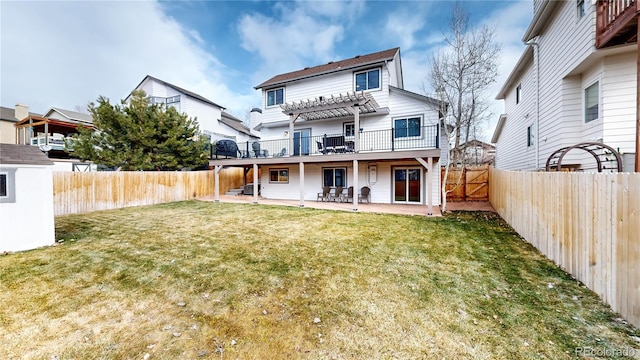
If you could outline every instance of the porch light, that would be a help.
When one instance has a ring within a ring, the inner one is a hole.
[[[363,128],[359,128],[359,132],[362,133],[363,133]]]

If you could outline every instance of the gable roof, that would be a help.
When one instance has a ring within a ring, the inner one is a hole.
[[[446,102],[435,99],[428,96],[423,95],[390,85],[389,88],[392,91],[394,91],[414,98],[415,99],[429,103],[439,108],[441,105],[448,106]]]
[[[64,116],[67,119],[58,119],[61,120],[71,120],[71,121],[87,123],[92,124],[93,120],[92,115],[78,112],[69,110],[62,109],[54,107],[51,107],[49,111],[46,112],[44,117],[48,117],[51,118],[51,113],[55,111]]]
[[[0,105],[0,119],[3,120],[8,121],[17,122],[22,119],[17,119],[15,116],[15,110],[14,108],[2,107]],[[30,117],[31,116],[40,116],[40,114],[29,112]]]
[[[226,125],[239,132],[250,136],[255,138],[259,137],[251,133],[249,128],[244,125],[241,120],[228,113],[223,111],[221,115],[220,123],[221,122]]]
[[[220,108],[221,110],[226,108],[200,95],[180,87],[146,74],[145,78],[133,89],[137,89],[148,79],[153,80],[184,94],[188,96]],[[131,95],[130,93],[125,100],[127,100]]]
[[[6,144],[0,143],[0,164],[7,165],[21,164],[34,165],[52,165],[54,164],[37,146],[10,144]]]
[[[468,141],[461,144],[461,148],[467,147],[471,147],[478,146],[484,148],[482,149],[495,150],[495,145],[490,144],[476,139],[473,139]]]
[[[388,60],[392,60],[401,49],[397,47],[395,48],[364,55],[358,55],[352,58],[334,62],[332,61],[326,64],[310,67],[295,71],[274,76],[270,79],[254,87],[254,89],[259,89],[270,86],[281,84],[292,81],[330,73],[359,67],[367,65],[379,63]]]

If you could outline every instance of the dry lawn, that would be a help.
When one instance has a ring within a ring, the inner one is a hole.
[[[285,207],[191,201],[60,217],[56,219],[57,246],[0,257],[0,359],[472,359],[570,359],[582,356],[575,348],[589,348],[595,354],[617,358],[640,358],[640,330],[627,325],[592,293],[526,244],[500,218],[488,213],[455,213],[436,219],[421,217],[341,212]]]

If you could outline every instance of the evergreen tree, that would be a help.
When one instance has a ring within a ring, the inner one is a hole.
[[[207,164],[205,149],[207,144],[203,139],[197,140],[198,126],[196,119],[187,118],[186,114],[181,114],[174,108],[159,104],[150,105],[149,99],[143,91],[134,91],[128,104],[121,100],[121,105],[111,105],[108,99],[101,96],[97,101],[97,107],[93,102],[89,106],[89,110],[93,117],[94,130],[79,128],[79,133],[74,136],[72,154],[83,160],[90,160],[95,163],[130,171],[141,170],[179,170],[183,168],[194,168]]]

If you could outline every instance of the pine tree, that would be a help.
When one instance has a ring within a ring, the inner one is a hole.
[[[149,99],[143,91],[134,91],[128,104],[122,100],[120,105],[111,105],[108,99],[102,96],[97,99],[97,106],[93,102],[89,106],[89,110],[93,117],[94,130],[79,128],[79,133],[74,137],[72,154],[83,160],[90,160],[95,163],[128,171],[143,170],[179,170],[185,168],[194,168],[207,164],[205,140],[196,140],[198,132],[197,120],[180,113],[174,108],[159,104],[150,105]]]

